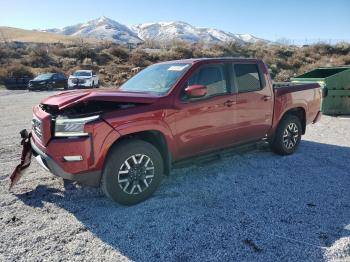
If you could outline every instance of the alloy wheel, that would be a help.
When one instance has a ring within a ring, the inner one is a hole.
[[[291,149],[297,144],[299,136],[299,131],[298,126],[294,123],[289,123],[283,133],[283,144],[288,150]]]
[[[148,156],[144,154],[134,154],[125,160],[121,166],[118,173],[118,183],[120,187],[125,193],[130,194],[139,194],[145,191],[151,184],[154,177],[155,168],[152,159]]]

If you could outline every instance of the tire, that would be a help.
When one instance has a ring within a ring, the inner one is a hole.
[[[47,87],[46,91],[47,90],[48,91],[52,91],[53,89],[53,88],[52,84],[48,84]]]
[[[272,150],[276,153],[280,155],[289,155],[294,153],[300,144],[302,131],[302,126],[299,118],[293,115],[285,115],[280,122],[278,126],[273,139],[270,144]]]
[[[103,171],[101,185],[103,191],[109,198],[118,203],[124,205],[133,205],[143,201],[150,197],[156,190],[159,186],[164,175],[164,171],[163,160],[158,150],[150,143],[140,140],[124,140],[112,147],[107,158],[105,166]]]

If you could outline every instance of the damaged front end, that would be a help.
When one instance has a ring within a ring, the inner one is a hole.
[[[19,165],[17,165],[10,177],[10,185],[9,189],[11,190],[15,184],[19,181],[25,172],[28,167],[30,166],[31,162],[32,155],[31,138],[31,133],[30,133],[25,129],[20,132],[20,134],[22,139],[21,142],[22,147],[21,161]]]
[[[120,115],[128,114],[155,101],[155,97],[148,97],[133,96],[124,94],[116,95],[120,92],[89,92],[69,92],[49,97],[33,108],[32,132],[28,133],[25,129],[20,132],[22,139],[21,143],[23,147],[20,164],[15,169],[10,177],[10,190],[20,180],[23,175],[25,170],[30,166],[32,155],[44,169],[61,178],[75,181],[94,186],[99,184],[104,161],[109,147],[121,136],[107,120],[103,117],[113,112]]]

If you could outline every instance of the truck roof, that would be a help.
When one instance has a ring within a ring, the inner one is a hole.
[[[215,61],[219,62],[223,61],[242,62],[256,62],[259,60],[254,58],[249,58],[231,57],[218,57],[214,58],[197,58],[185,59],[175,60],[163,62],[160,63],[188,63],[192,64],[199,63],[199,62],[203,63],[211,61]]]
[[[92,70],[77,70],[74,72],[92,72]]]

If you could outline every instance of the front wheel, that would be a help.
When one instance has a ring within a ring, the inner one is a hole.
[[[293,115],[286,115],[279,124],[274,137],[271,143],[271,147],[274,152],[281,155],[289,155],[295,152],[301,140],[302,128],[301,123],[299,118]]]
[[[52,84],[48,84],[46,88],[47,91],[52,91],[53,89],[53,85]]]
[[[163,160],[158,150],[150,143],[140,140],[124,140],[112,148],[108,156],[106,164],[103,173],[101,185],[102,189],[107,196],[113,200],[123,205],[133,205],[143,201],[150,197],[156,190],[160,184],[164,173]]]

